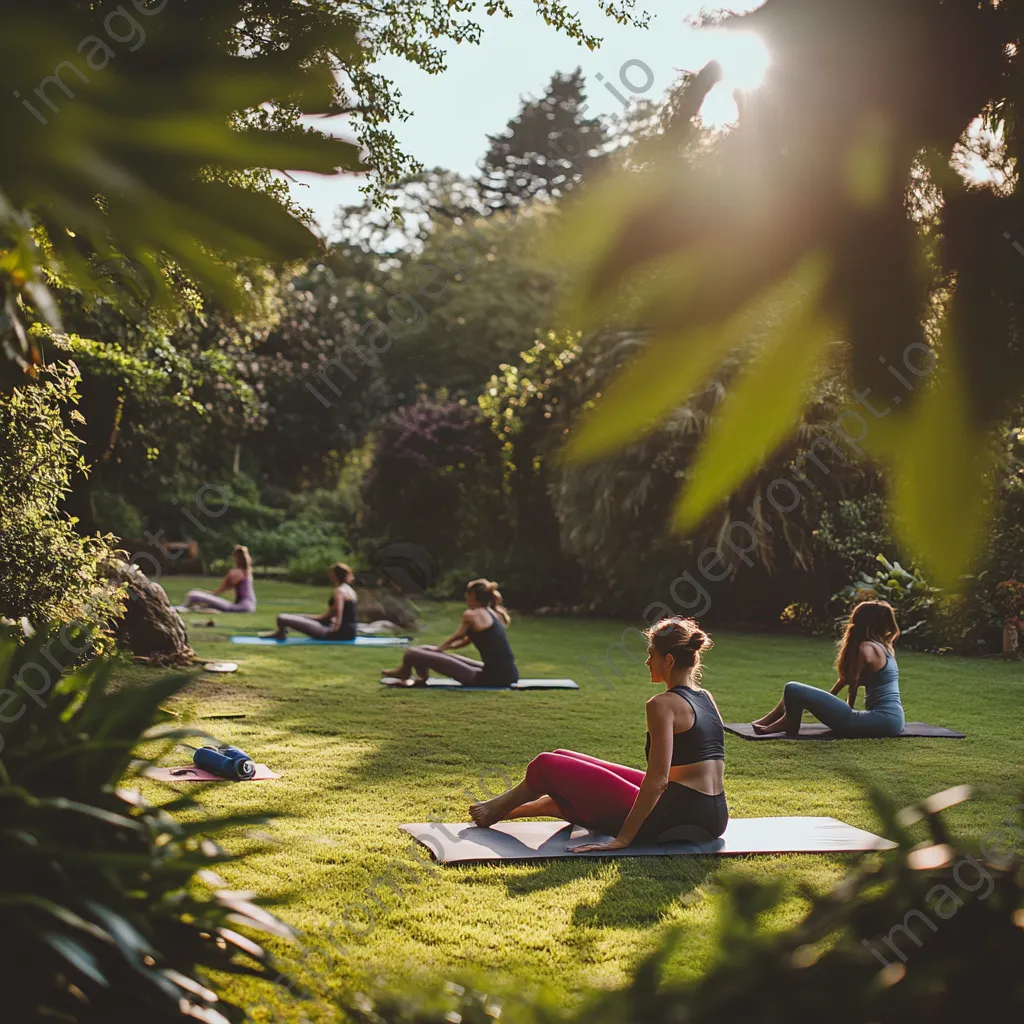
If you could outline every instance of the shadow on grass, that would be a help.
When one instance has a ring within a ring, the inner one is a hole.
[[[644,928],[657,925],[672,906],[679,902],[690,905],[705,898],[699,891],[718,866],[714,857],[634,858],[559,860],[537,863],[536,869],[524,874],[520,873],[501,879],[510,898],[528,897],[540,892],[569,885],[581,880],[599,878],[612,863],[618,868],[618,877],[610,879],[597,902],[581,901],[572,911],[571,923],[576,926],[594,927]],[[490,873],[478,871],[461,879],[467,885],[492,885],[496,879]]]

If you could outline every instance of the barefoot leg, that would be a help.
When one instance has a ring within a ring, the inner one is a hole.
[[[767,714],[751,723],[756,727],[770,725],[776,722],[784,716],[785,712],[784,702],[781,699],[778,704]]]
[[[478,827],[488,827],[511,816],[512,812],[524,805],[536,801],[539,795],[531,790],[524,781],[502,794],[489,800],[477,802],[470,806],[469,813],[472,820]]]

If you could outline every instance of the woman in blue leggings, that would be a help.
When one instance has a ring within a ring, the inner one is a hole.
[[[771,712],[752,723],[755,732],[760,734],[784,731],[792,736],[798,735],[803,712],[808,711],[839,736],[851,738],[882,738],[899,736],[903,731],[905,719],[898,686],[898,669],[892,647],[900,632],[891,605],[884,601],[873,600],[860,603],[853,609],[840,644],[837,658],[838,680],[829,692],[798,682],[788,682],[784,689],[783,698]],[[865,711],[854,710],[859,687],[865,690]],[[845,686],[849,688],[848,698],[845,702],[837,696]]]

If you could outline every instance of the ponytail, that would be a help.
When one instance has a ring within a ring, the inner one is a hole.
[[[510,622],[510,615],[503,603],[503,598],[496,582],[490,581],[484,578],[480,578],[470,582],[466,588],[467,592],[472,593],[476,601],[481,605],[492,609],[505,626]]]

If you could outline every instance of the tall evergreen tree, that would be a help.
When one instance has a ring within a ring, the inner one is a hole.
[[[513,209],[538,197],[556,199],[564,195],[605,161],[609,142],[609,134],[600,118],[587,118],[582,70],[578,68],[568,76],[556,72],[542,99],[524,101],[519,114],[509,122],[503,133],[489,137],[490,148],[481,161],[480,190],[490,211]]]

